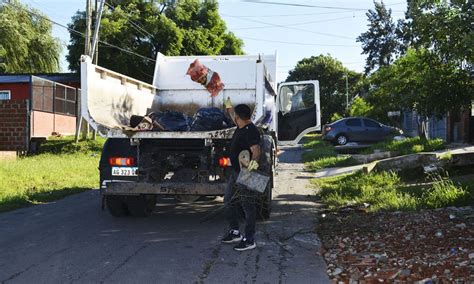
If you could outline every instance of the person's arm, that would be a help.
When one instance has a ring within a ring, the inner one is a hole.
[[[261,150],[259,145],[257,144],[258,145],[254,145],[250,147],[252,154],[252,159],[250,159],[258,162],[261,154]]]

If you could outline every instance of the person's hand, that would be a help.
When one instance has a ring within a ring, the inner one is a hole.
[[[258,162],[254,160],[251,160],[247,168],[250,171],[257,170],[259,166]]]
[[[224,101],[224,105],[226,109],[230,109],[234,106],[232,106],[232,101],[231,103],[230,97],[227,97],[226,101],[225,99]]]

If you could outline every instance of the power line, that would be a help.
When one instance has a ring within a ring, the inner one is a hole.
[[[17,6],[12,3],[8,2],[5,1],[7,0],[3,0],[3,3],[9,4],[11,6],[15,8],[20,9],[30,14],[31,15],[39,17],[51,23],[66,29],[69,31],[77,34],[84,38],[85,38],[85,34],[62,24],[61,24],[42,15],[29,10],[22,8],[24,7]],[[114,45],[102,40],[99,40],[99,43],[119,50],[136,56],[146,60],[156,62],[156,60],[139,54],[127,49]]]
[[[224,14],[222,14],[223,16],[240,19],[240,20],[252,22],[269,25],[270,26],[278,27],[293,30],[307,32],[315,34],[324,35],[324,36],[340,38],[346,39],[355,40],[355,38],[353,38],[341,35],[332,34],[319,32],[303,29],[293,27],[286,25],[273,24],[271,23],[255,20],[248,19],[230,15]]]
[[[149,38],[155,41],[154,36],[141,26],[130,19],[130,17],[126,15],[124,15],[124,16],[131,25],[139,32],[143,35],[151,37]],[[106,5],[110,8],[115,11],[116,7],[114,7],[111,5],[105,2],[105,6]]]
[[[345,19],[349,19],[356,18],[355,16],[351,16],[349,17],[342,17],[329,19],[314,21],[305,22],[290,24],[285,25],[288,26],[286,27],[291,26],[305,25],[309,24],[325,22],[330,22]],[[273,26],[260,26],[258,27],[251,27],[235,28],[231,30],[245,30],[258,29],[273,28]]]
[[[295,45],[306,46],[319,46],[338,47],[356,47],[359,45],[346,45],[328,44],[324,44],[310,43],[294,42],[284,41],[272,40],[256,38],[244,37],[240,37],[244,39],[257,41],[266,42],[278,43]]]
[[[263,1],[251,0],[241,0],[241,2],[245,2],[259,4],[281,5],[285,6],[304,7],[311,8],[332,9],[336,10],[357,11],[366,11],[369,9],[363,8],[344,7],[330,6],[313,5],[307,4],[287,3],[283,2]],[[399,4],[401,3],[396,3]],[[391,4],[394,5],[396,4]]]

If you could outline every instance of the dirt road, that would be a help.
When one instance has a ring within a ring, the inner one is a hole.
[[[210,212],[222,206],[221,199],[190,204],[164,200],[157,204],[156,212],[149,218],[114,218],[100,209],[99,194],[96,190],[72,196],[56,202],[0,214],[0,283],[62,283],[66,282],[93,283],[101,282],[130,283],[327,283],[326,267],[322,257],[318,254],[320,243],[314,232],[314,221],[317,205],[312,196],[312,190],[306,188],[309,179],[300,173],[303,165],[299,161],[301,148],[286,148],[280,157],[279,173],[274,194],[272,219],[257,226],[257,250],[240,253],[233,251],[232,246],[221,244],[220,239],[227,229],[223,214],[218,214],[209,221],[201,223]]]

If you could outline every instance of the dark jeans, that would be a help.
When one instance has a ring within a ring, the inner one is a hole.
[[[225,191],[224,200],[226,210],[226,216],[230,226],[230,229],[239,230],[239,216],[242,208],[243,210],[246,224],[245,229],[245,238],[250,241],[254,241],[256,222],[256,201],[257,203],[256,193],[236,185],[236,181],[238,174],[237,172],[233,172],[229,180]]]

